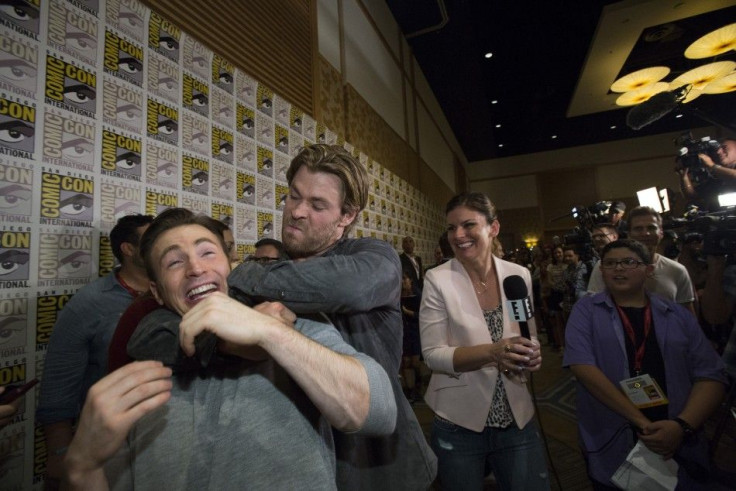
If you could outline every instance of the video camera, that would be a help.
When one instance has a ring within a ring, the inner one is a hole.
[[[674,141],[679,150],[676,159],[679,168],[687,169],[690,178],[694,185],[699,184],[711,179],[710,173],[700,159],[698,154],[706,154],[717,163],[719,159],[717,154],[720,144],[717,140],[712,139],[708,136],[704,137],[699,140],[693,139],[691,131],[683,134]]]
[[[729,255],[733,261],[736,250],[736,216],[732,210],[714,213],[703,213],[694,208],[685,213],[684,218],[671,218],[664,222],[662,228],[679,231],[681,236],[692,237],[698,234],[702,236],[704,255]]]
[[[572,208],[571,215],[578,221],[579,225],[573,229],[571,233],[564,235],[563,240],[564,245],[575,246],[584,262],[593,258],[593,247],[591,229],[593,225],[610,222],[609,211],[612,202],[606,201],[602,201],[586,207],[577,206]]]

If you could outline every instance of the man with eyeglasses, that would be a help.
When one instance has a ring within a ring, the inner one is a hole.
[[[611,223],[601,223],[600,224],[596,224],[591,227],[591,236],[596,257],[595,262],[599,259],[601,251],[605,245],[618,239],[619,237],[617,230]]]
[[[645,286],[647,291],[656,293],[683,306],[695,314],[693,303],[695,299],[691,280],[686,268],[682,264],[667,258],[656,252],[659,244],[663,237],[663,232],[661,216],[653,208],[640,206],[631,210],[629,217],[629,238],[639,241],[646,246],[653,259],[653,272],[647,276]],[[600,264],[596,264],[591,275],[588,286],[588,293],[598,293],[606,290],[600,268]]]
[[[577,380],[577,407],[580,441],[594,489],[617,489],[612,478],[638,440],[648,450],[667,460],[673,458],[680,464],[677,473],[677,489],[708,489],[708,442],[701,427],[717,408],[724,394],[725,381],[723,364],[704,335],[696,319],[672,301],[650,293],[645,285],[655,269],[649,249],[637,241],[624,239],[605,245],[599,264],[606,291],[583,299],[575,305],[566,329],[566,349],[562,365],[570,368]],[[638,222],[632,217],[633,229]]]
[[[270,238],[264,238],[255,243],[255,252],[246,260],[262,263],[270,263],[278,261],[287,260],[288,256],[285,251],[282,242],[278,240]]]

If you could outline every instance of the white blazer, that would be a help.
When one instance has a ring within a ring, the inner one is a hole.
[[[454,371],[453,356],[457,347],[492,343],[492,339],[470,277],[457,259],[452,260],[429,270],[426,274],[419,319],[422,350],[425,362],[434,371],[424,399],[437,415],[463,427],[479,432],[484,429],[491,406],[499,370],[494,366],[487,366],[478,370],[460,373]],[[502,285],[503,278],[513,275],[519,275],[525,280],[530,297],[532,292],[530,271],[523,267],[500,259],[493,257],[503,307],[503,339],[520,335],[519,323],[510,320]],[[509,403],[515,420],[519,428],[523,428],[533,416],[534,409],[527,387],[515,377],[502,376]],[[528,322],[532,338],[537,336],[535,320],[531,318]]]

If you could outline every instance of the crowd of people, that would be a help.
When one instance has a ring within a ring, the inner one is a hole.
[[[736,376],[736,329],[706,329],[705,325],[731,327],[736,299],[736,267],[704,237],[700,249],[689,238],[677,259],[665,254],[662,216],[650,207],[636,207],[627,213],[622,201],[612,204],[607,221],[591,226],[589,251],[558,241],[548,246],[504,252],[498,237],[501,225],[493,202],[481,192],[455,195],[445,206],[447,231],[439,238],[432,267],[424,268],[412,237],[403,238],[401,255],[381,239],[347,237],[368,199],[368,177],[362,165],[340,146],[312,145],[296,155],[287,172],[289,190],[284,207],[282,241],[261,239],[252,255],[240,264],[229,227],[213,219],[181,208],[168,209],[155,217],[136,215],[121,218],[109,236],[119,268],[81,289],[62,310],[49,343],[37,411],[48,445],[46,488],[91,489],[430,489],[480,489],[491,471],[501,489],[550,490],[550,475],[527,381],[543,367],[540,333],[576,378],[580,445],[594,489],[616,489],[618,472],[635,446],[679,464],[676,476],[681,489],[708,489],[708,446],[702,426],[722,401],[730,377]],[[516,277],[537,307],[520,319],[504,280]],[[435,414],[428,442],[410,404],[423,398]],[[0,405],[0,426],[8,423],[19,405]],[[708,258],[696,284],[694,273],[700,251]]]

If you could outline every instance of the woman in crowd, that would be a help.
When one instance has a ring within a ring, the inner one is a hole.
[[[679,465],[677,489],[706,489],[708,457],[706,440],[700,428],[720,403],[724,393],[723,364],[703,334],[695,317],[680,305],[644,291],[645,280],[654,270],[649,252],[645,246],[633,240],[619,240],[606,245],[601,252],[600,267],[607,291],[583,298],[574,307],[566,329],[566,348],[563,365],[569,366],[578,383],[577,404],[580,443],[588,465],[588,473],[596,489],[616,489],[610,479],[626,458],[638,439],[651,451],[667,459],[674,458]]]
[[[564,330],[562,304],[566,287],[565,284],[565,271],[568,267],[563,261],[564,252],[562,246],[555,246],[552,252],[552,262],[547,265],[547,279],[550,289],[546,307],[551,326],[547,326],[547,331],[548,335],[551,339],[553,349],[558,350],[563,345],[564,339],[562,338]]]
[[[420,311],[420,335],[425,362],[433,372],[425,399],[435,414],[430,442],[438,458],[438,476],[443,490],[481,490],[488,470],[493,471],[501,489],[549,489],[547,467],[538,431],[533,421],[533,405],[525,384],[525,371],[537,371],[541,365],[541,354],[533,319],[529,321],[532,340],[520,337],[518,323],[512,322],[504,305],[506,299],[501,286],[504,277],[521,275],[531,293],[530,273],[526,268],[502,260],[492,255],[493,239],[500,233],[495,209],[488,197],[480,193],[465,193],[452,198],[446,208],[449,239],[456,258],[427,272]]]

